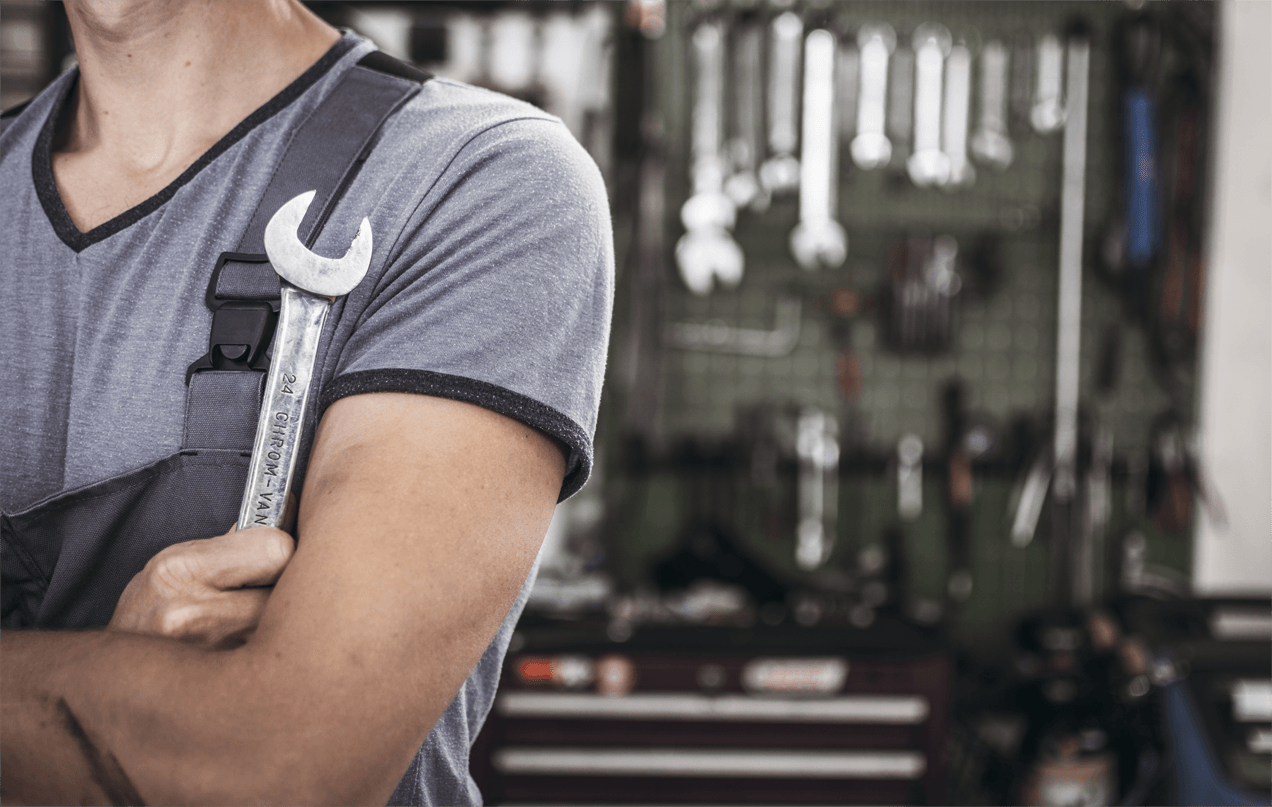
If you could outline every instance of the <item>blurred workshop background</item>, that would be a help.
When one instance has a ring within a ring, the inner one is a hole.
[[[1268,804],[1272,794],[1272,202],[1269,2],[632,2],[313,3],[321,16],[432,72],[524,98],[561,117],[595,158],[611,190],[618,260],[614,329],[592,482],[557,511],[492,714],[474,750],[473,769],[490,804]],[[60,4],[6,0],[0,13],[0,101],[6,108],[29,98],[75,59]]]

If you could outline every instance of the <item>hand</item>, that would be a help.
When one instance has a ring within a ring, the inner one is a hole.
[[[295,551],[292,536],[278,529],[259,527],[240,532],[233,528],[222,536],[175,544],[156,554],[125,588],[107,629],[164,636],[211,647],[226,648],[244,644],[254,631],[274,585]]]

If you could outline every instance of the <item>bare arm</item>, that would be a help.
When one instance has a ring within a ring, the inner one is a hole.
[[[414,754],[488,645],[525,579],[547,527],[564,472],[563,454],[551,439],[524,425],[468,404],[415,395],[376,394],[343,399],[329,408],[318,431],[299,517],[297,549],[274,589],[253,638],[234,650],[213,650],[168,639],[120,633],[5,633],[0,658],[0,696],[3,702],[3,795],[6,802],[289,803],[385,803]]]

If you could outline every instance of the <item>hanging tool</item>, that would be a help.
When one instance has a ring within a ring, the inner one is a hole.
[[[800,180],[799,162],[794,155],[798,144],[796,101],[799,90],[799,63],[803,24],[799,16],[788,10],[776,17],[771,24],[771,52],[768,95],[769,124],[768,141],[770,156],[760,167],[760,182],[767,192],[774,195],[787,194],[796,190]]]
[[[725,287],[735,287],[741,280],[744,268],[744,254],[730,234],[736,215],[734,204],[723,191],[726,168],[721,150],[724,112],[724,37],[722,24],[713,20],[708,20],[698,25],[692,37],[692,48],[696,70],[696,88],[692,116],[691,184],[693,193],[681,208],[681,219],[687,231],[676,243],[675,255],[682,279],[689,290],[698,295],[708,295],[717,281]]]
[[[898,495],[897,504],[898,516],[905,521],[918,520],[923,508],[922,473],[923,441],[915,434],[906,434],[899,440],[897,448],[897,485]]]
[[[981,54],[980,106],[977,127],[971,138],[971,152],[976,159],[998,170],[1004,170],[1013,161],[1014,149],[1007,130],[1007,109],[1010,68],[1008,50],[1000,41],[990,41],[983,47]]]
[[[1034,52],[1032,40],[1022,35],[1013,38],[1011,48],[1011,68],[1008,105],[1010,112],[1009,130],[1023,131],[1031,126],[1030,122],[1034,84],[1033,80]]]
[[[951,235],[934,237],[910,236],[896,244],[891,252],[889,266],[890,302],[888,335],[892,346],[900,351],[937,352],[947,349],[952,340],[957,321],[956,300],[961,290],[962,280],[956,269],[958,243]]]
[[[1123,96],[1123,115],[1125,154],[1125,259],[1131,269],[1143,271],[1160,250],[1161,238],[1156,119],[1156,100],[1151,88],[1161,48],[1161,33],[1149,17],[1142,15],[1129,24],[1123,33],[1124,68],[1129,85]]]
[[[838,157],[839,145],[837,119],[834,113],[834,89],[836,37],[827,30],[818,29],[809,33],[805,43],[803,122],[803,145],[800,162],[799,221],[790,236],[791,253],[800,267],[808,271],[838,268],[846,259],[848,244],[844,228],[836,219],[838,183]]]
[[[724,191],[739,209],[750,209],[758,212],[767,209],[769,202],[768,194],[759,182],[758,168],[763,146],[762,104],[763,100],[762,52],[763,44],[763,28],[748,16],[741,20],[735,30],[733,45],[733,134],[730,145],[733,170],[725,182]]]
[[[838,427],[833,417],[818,409],[810,407],[799,412],[796,425],[796,453],[799,465],[798,486],[799,516],[796,531],[797,540],[795,558],[797,565],[806,572],[819,567],[829,558],[835,543],[837,519],[839,479],[838,471],[839,461]]]
[[[775,327],[769,330],[732,327],[719,322],[699,323],[669,323],[664,336],[670,345],[682,349],[739,355],[760,356],[775,358],[789,355],[799,341],[802,319],[802,304],[798,296],[786,294],[777,297],[775,308]]]
[[[316,192],[308,191],[285,203],[270,219],[263,234],[266,252],[281,281],[281,304],[269,371],[237,527],[241,530],[260,526],[283,527],[291,517],[288,499],[309,396],[311,392],[313,368],[325,319],[335,299],[351,292],[364,277],[369,267],[372,251],[372,234],[368,219],[364,218],[346,254],[340,258],[325,258],[312,253],[297,237],[298,229]]]
[[[1052,567],[1056,600],[1067,605],[1080,598],[1074,587],[1073,542],[1081,523],[1076,516],[1078,423],[1084,214],[1090,47],[1086,29],[1076,24],[1067,40],[1067,106],[1064,117],[1061,196],[1055,414],[1050,457],[1044,451],[1034,461],[1016,503],[1011,539],[1018,548],[1027,545],[1032,539],[1048,486],[1053,496]]]
[[[1084,33],[1077,33],[1070,37],[1067,46],[1068,68],[1068,101],[1064,127],[1057,326],[1056,403],[1054,446],[1056,469],[1054,491],[1059,501],[1068,502],[1076,490],[1076,475],[1080,355],[1085,186],[1090,45]]]
[[[1065,123],[1066,107],[1062,99],[1064,62],[1064,48],[1056,34],[1045,34],[1037,43],[1035,59],[1035,78],[1034,93],[1030,111],[1030,122],[1036,132],[1046,134],[1059,130]]]
[[[857,39],[860,56],[860,87],[858,102],[856,135],[851,144],[852,161],[862,170],[870,170],[887,165],[892,155],[892,145],[885,131],[885,121],[889,59],[896,46],[896,37],[892,28],[885,24],[864,25],[859,31]]]
[[[946,62],[944,107],[942,121],[942,148],[948,161],[949,173],[942,185],[947,191],[969,186],[975,182],[975,170],[969,160],[967,147],[970,113],[971,81],[971,53],[964,44],[960,43],[950,49]]]
[[[941,148],[942,89],[945,60],[952,47],[951,35],[944,26],[934,23],[924,23],[917,27],[913,35],[916,74],[914,102],[914,148],[907,165],[909,175],[913,183],[920,187],[941,186],[948,180],[950,173],[949,158]]]
[[[913,124],[915,73],[915,59],[913,49],[898,46],[891,57],[891,74],[888,86],[886,129],[891,149],[891,168],[903,173],[908,161]]]

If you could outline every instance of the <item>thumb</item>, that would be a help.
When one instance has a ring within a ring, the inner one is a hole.
[[[281,530],[269,527],[257,527],[241,531],[234,529],[223,535],[201,542],[199,562],[203,580],[207,585],[223,590],[254,586],[266,586],[274,584],[294,553],[295,545],[291,536]]]

